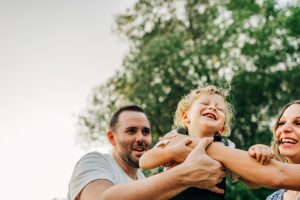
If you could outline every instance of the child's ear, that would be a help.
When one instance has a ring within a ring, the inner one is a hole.
[[[189,127],[190,121],[187,115],[187,112],[183,112],[185,113],[182,113],[181,117],[183,122],[185,126],[185,127]]]
[[[223,135],[225,131],[225,127],[222,127],[218,132],[222,135]]]
[[[116,144],[113,132],[110,130],[107,132],[107,137],[109,142],[114,146]]]

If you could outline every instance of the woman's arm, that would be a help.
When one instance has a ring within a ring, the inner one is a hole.
[[[207,150],[208,155],[220,162],[227,168],[242,177],[246,180],[251,182],[265,187],[276,188],[278,189],[281,188],[296,190],[300,190],[300,164],[289,164],[280,162],[272,159],[268,165],[262,165],[257,162],[254,158],[250,157],[246,151],[241,150],[237,149],[233,149],[216,143],[212,143]]]

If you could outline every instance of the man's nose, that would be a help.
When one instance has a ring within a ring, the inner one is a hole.
[[[136,136],[136,140],[138,141],[142,141],[144,139],[144,135],[143,135],[142,131],[138,131],[137,135]]]

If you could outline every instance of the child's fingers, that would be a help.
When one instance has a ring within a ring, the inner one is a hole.
[[[270,151],[270,148],[263,148],[262,146],[262,151],[263,157],[261,161],[261,164],[266,165],[268,164],[273,157],[273,153],[271,149]]]
[[[270,154],[269,154],[266,159],[263,163],[263,165],[265,165],[269,164],[269,163],[272,158]]]
[[[274,155],[272,151],[267,151],[266,156],[266,158],[264,162],[262,163],[265,165],[267,165],[273,157]]]
[[[171,131],[164,136],[164,138],[171,139],[177,136],[178,134],[176,130],[173,130]]]
[[[254,148],[252,146],[250,149],[249,147],[248,153],[251,157],[255,158],[256,157]]]
[[[179,135],[181,134],[177,133],[177,131],[175,130],[173,130],[169,132],[162,137],[159,137],[159,141],[166,139],[166,140],[170,140],[174,138]]]
[[[256,159],[259,163],[261,161],[262,157],[262,149],[259,147],[257,147],[255,151],[257,152],[255,152],[256,154]]]
[[[260,164],[265,165],[269,163],[273,156],[274,156],[272,151],[271,148],[265,145],[258,144],[249,148],[248,152],[250,156],[251,156],[257,160]]]
[[[187,146],[192,143],[192,140],[189,138],[187,138],[185,142],[186,147]]]
[[[269,157],[269,153],[266,149],[262,148],[261,147],[262,157],[260,161],[260,164],[265,165],[265,163],[268,163]]]
[[[181,148],[188,152],[189,154],[193,149],[192,148],[188,146],[192,141],[191,139],[187,138],[183,141],[183,142],[181,146],[179,147]]]
[[[215,193],[222,194],[224,194],[224,190],[216,186],[213,187],[208,189],[211,191]]]
[[[190,153],[193,149],[187,146],[186,145],[187,152]]]

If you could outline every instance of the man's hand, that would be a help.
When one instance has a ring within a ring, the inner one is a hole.
[[[203,189],[207,189],[217,193],[224,193],[224,190],[217,187],[216,184],[220,183],[225,176],[224,168],[222,166],[218,161],[214,160],[207,155],[205,150],[208,145],[213,141],[213,138],[202,138],[199,143],[191,152],[186,159],[181,165],[185,169],[186,173],[184,180],[187,184],[193,187],[197,187]]]

